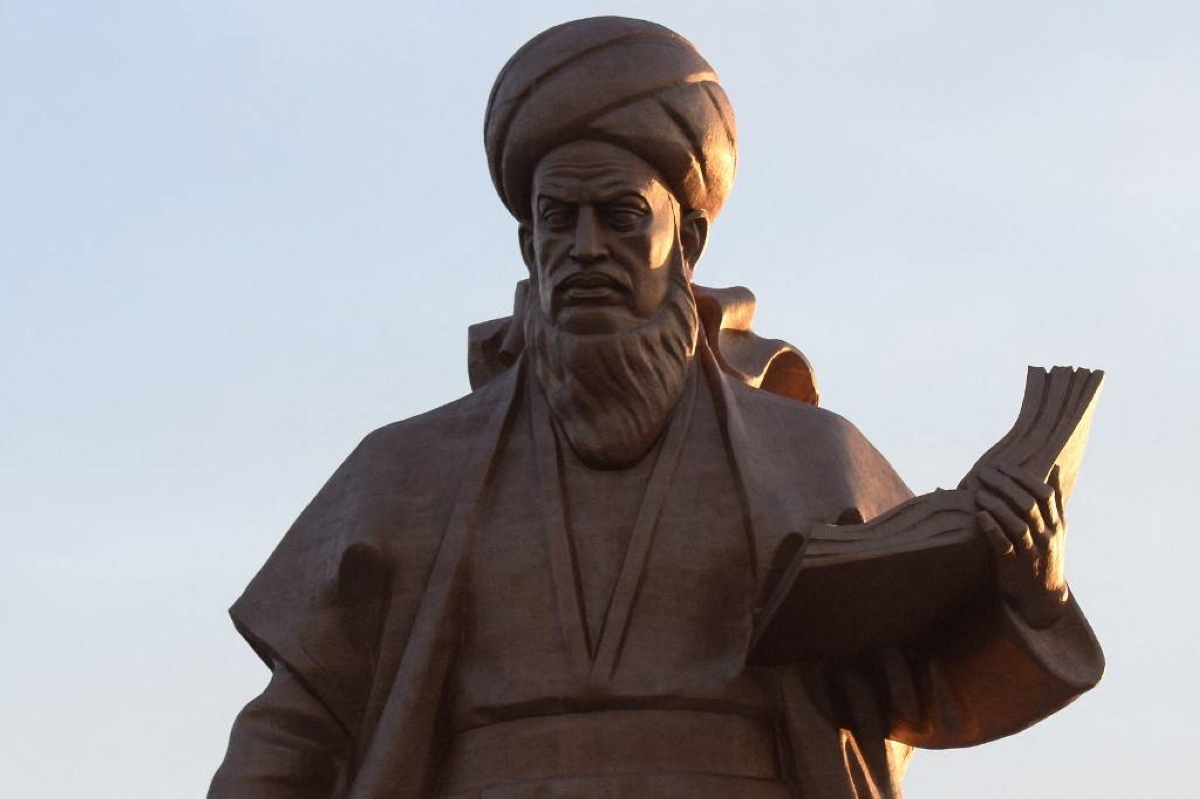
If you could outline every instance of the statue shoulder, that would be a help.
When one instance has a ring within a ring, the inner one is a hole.
[[[465,456],[472,448],[500,403],[505,402],[510,389],[506,384],[513,376],[506,375],[503,379],[495,380],[468,394],[439,407],[409,418],[390,423],[367,434],[350,457],[360,467],[394,476],[398,470],[417,480],[445,478],[447,472],[461,468]]]
[[[794,442],[798,439],[812,442],[814,438],[834,442],[865,442],[865,438],[855,425],[841,415],[824,408],[769,391],[751,387],[734,380],[727,380],[731,393],[751,432],[760,432],[766,435],[781,435],[784,441]]]
[[[472,452],[485,433],[488,422],[505,398],[503,379],[450,403],[410,418],[386,425],[366,435],[326,482],[287,534],[285,539],[320,540],[323,548],[341,549],[357,542],[387,548],[405,542],[436,541],[444,528],[445,518]]]
[[[886,459],[852,422],[834,412],[730,381],[731,395],[744,430],[745,447],[755,451],[754,459],[786,484],[832,487],[841,486],[845,507],[856,507],[864,518],[869,518],[911,497],[911,492]]]
[[[465,455],[480,438],[498,403],[503,402],[502,386],[488,387],[421,415],[381,427],[364,437],[294,522],[231,611],[236,625],[268,664],[280,659],[322,689],[317,692],[335,709],[358,707],[359,678],[333,678],[346,663],[339,653],[360,651],[387,596],[411,610],[425,583],[410,577],[430,571],[465,467]],[[354,719],[354,712],[339,713],[339,718]],[[392,584],[399,573],[411,578]],[[342,614],[349,614],[359,621],[346,622]],[[346,635],[360,643],[347,643]]]

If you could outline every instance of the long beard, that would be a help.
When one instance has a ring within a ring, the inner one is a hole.
[[[535,371],[554,417],[575,453],[584,463],[595,468],[623,468],[639,461],[654,445],[680,399],[697,349],[698,315],[690,285],[679,264],[673,264],[670,291],[655,316],[632,330],[610,334],[576,335],[556,328],[546,317],[536,300],[527,306],[525,336]]]

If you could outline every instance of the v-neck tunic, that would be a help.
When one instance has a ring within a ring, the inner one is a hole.
[[[766,675],[744,665],[751,628],[755,585],[743,508],[710,391],[694,375],[659,444],[642,462],[618,474],[587,469],[557,443],[547,408],[528,385],[500,462],[495,486],[470,561],[464,636],[451,683],[451,723],[454,734],[525,719],[612,710],[659,708],[754,719],[771,726],[773,699]]]
[[[586,627],[588,649],[594,658],[611,602],[652,471],[660,453],[662,440],[640,461],[624,469],[595,469],[583,464],[561,434],[556,437],[556,449],[561,477],[566,532],[570,547],[570,557]]]

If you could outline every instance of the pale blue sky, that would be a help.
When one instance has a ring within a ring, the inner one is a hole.
[[[1193,574],[1200,550],[1187,510],[1194,487],[1200,240],[1200,3],[1181,2],[932,2],[642,3],[542,2],[414,7],[378,2],[81,2],[0,0],[0,606],[3,794],[16,797],[187,797],[200,795],[222,755],[236,710],[265,684],[266,673],[224,612],[319,485],[365,432],[465,393],[465,326],[507,313],[513,282],[523,275],[513,224],[492,192],[482,152],[482,114],[493,76],[516,47],[551,23],[607,12],[655,19],[690,37],[719,71],[739,117],[741,174],[699,270],[701,283],[749,285],[760,297],[759,331],[798,344],[817,366],[826,405],[855,421],[918,491],[953,483],[1016,417],[1026,364],[1102,367],[1110,373],[1073,507],[1069,575],[1110,659],[1104,683],[1065,712],[1020,736],[975,750],[917,754],[908,783],[910,797],[1176,796],[1190,783],[1198,627]]]

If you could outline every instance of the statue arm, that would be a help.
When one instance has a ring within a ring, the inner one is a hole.
[[[226,756],[212,782],[209,792],[210,798],[236,797],[327,798],[340,794],[350,747],[350,737],[335,717],[285,665],[276,662],[268,687],[241,711],[234,723]]]
[[[399,516],[376,506],[374,480],[389,480],[394,476],[380,469],[384,447],[378,434],[372,434],[347,458],[296,521],[230,612],[236,628],[272,672],[267,688],[241,711],[234,723],[225,758],[213,780],[209,796],[326,797],[339,795],[344,789],[357,733],[368,697],[385,607],[390,598],[389,565],[374,534],[377,518]]]
[[[1088,623],[1061,575],[1066,528],[1061,507],[1039,493],[1035,499],[1016,491],[1016,483],[995,474],[981,492],[980,534],[996,549],[997,581],[913,644],[879,654],[870,670],[890,739],[909,745],[935,749],[968,746],[1016,733],[1062,708],[1098,682],[1104,670],[1104,656]],[[859,472],[853,484],[877,487],[858,503],[867,518],[912,496],[886,460],[858,436],[852,436],[850,449]],[[1006,504],[1022,510],[1020,514],[1007,513]],[[1050,597],[1051,613],[1041,596]],[[854,707],[859,702],[845,702],[842,707]],[[1030,483],[1029,492],[1041,491]]]
[[[1057,466],[1046,484],[1024,469],[986,470],[977,496],[979,532],[992,548],[996,586],[929,635],[912,660],[918,664],[914,681],[911,667],[900,669],[888,687],[893,697],[920,697],[922,701],[893,701],[894,737],[921,746],[958,746],[981,742],[1016,732],[1054,712],[1097,683],[1104,669],[1103,655],[1077,603],[1070,596],[1064,574],[1066,522]]]
[[[1062,708],[1098,682],[1105,666],[1102,652],[1074,597],[1068,598],[1065,609],[1052,624],[1043,628],[1033,627],[1003,599],[989,592],[929,636],[926,641],[903,652],[892,650],[880,658],[890,722],[890,738],[916,747],[947,748],[974,745],[1018,732]]]

